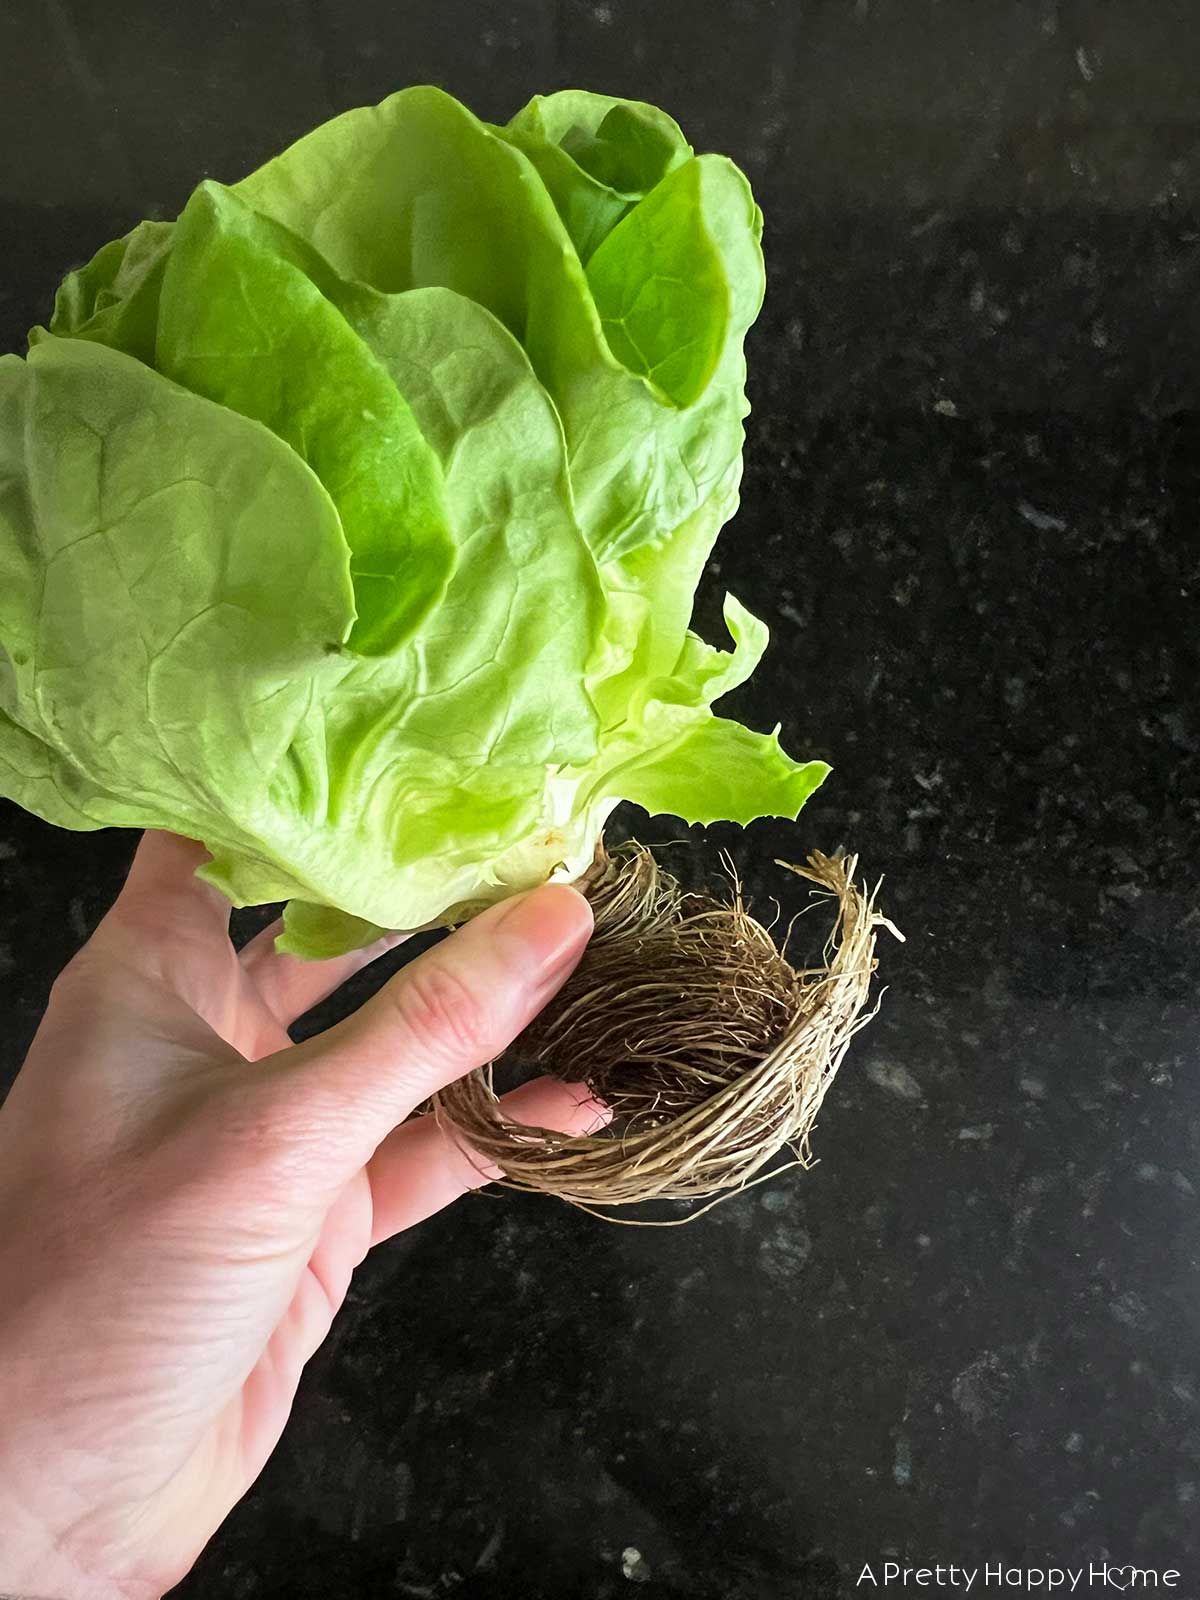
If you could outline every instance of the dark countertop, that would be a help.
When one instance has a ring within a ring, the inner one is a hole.
[[[836,768],[797,826],[695,829],[679,870],[712,877],[728,845],[758,901],[800,902],[773,857],[846,844],[887,879],[886,906],[909,940],[881,948],[889,991],[828,1099],[813,1146],[821,1161],[673,1231],[612,1228],[539,1197],[476,1198],[373,1254],[308,1376],[277,1456],[178,1593],[209,1597],[651,1596],[762,1600],[851,1594],[864,1563],[1075,1566],[1104,1561],[1183,1571],[1176,1594],[1200,1594],[1200,718],[1200,98],[1200,36],[1186,4],[846,0],[826,5],[547,0],[395,7],[367,0],[88,7],[79,0],[13,0],[0,19],[2,348],[15,348],[65,268],[145,213],[170,214],[202,172],[233,178],[317,119],[411,81],[438,80],[485,115],[505,116],[536,90],[574,83],[653,99],[748,169],[767,218],[770,294],[749,346],[752,402],[743,508],[721,542],[698,615],[714,638],[725,585],[772,625],[773,648],[736,710]],[[116,892],[133,838],[64,834],[0,807],[0,985],[7,1017],[0,1083],[16,1069],[53,976]]]

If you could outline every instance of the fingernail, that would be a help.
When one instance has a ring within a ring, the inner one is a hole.
[[[495,924],[495,931],[519,944],[518,958],[522,967],[541,985],[547,985],[562,975],[579,957],[591,931],[592,919],[590,907],[582,895],[567,885],[545,885],[514,898],[504,907]]]

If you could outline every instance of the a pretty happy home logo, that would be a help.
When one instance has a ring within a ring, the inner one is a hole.
[[[911,1588],[951,1588],[966,1593],[987,1587],[1050,1592],[1061,1589],[1067,1595],[1098,1588],[1122,1591],[1175,1590],[1182,1574],[1175,1568],[1157,1569],[1128,1564],[1092,1563],[1085,1567],[1033,1567],[1007,1566],[1000,1562],[971,1567],[955,1564],[915,1567],[888,1560],[876,1566],[864,1565],[855,1581],[858,1589]]]

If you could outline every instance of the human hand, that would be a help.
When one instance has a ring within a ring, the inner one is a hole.
[[[95,1600],[156,1598],[185,1574],[214,1530],[260,1472],[286,1421],[303,1366],[322,1341],[366,1250],[496,1175],[462,1152],[431,1118],[404,1120],[432,1092],[499,1053],[564,981],[582,953],[592,922],[585,899],[565,886],[544,887],[487,911],[400,972],[354,1015],[312,1040],[292,1047],[286,1027],[394,941],[331,962],[303,963],[273,951],[274,927],[234,953],[224,897],[194,877],[203,849],[167,834],[146,834],[116,905],[54,985],[48,1008],[0,1121],[0,1592]],[[595,1127],[603,1113],[582,1089],[542,1079],[506,1096],[505,1115],[571,1133]]]

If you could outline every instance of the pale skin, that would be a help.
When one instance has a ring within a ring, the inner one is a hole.
[[[314,1039],[292,1046],[287,1026],[390,944],[323,964],[277,955],[272,928],[235,953],[225,899],[193,876],[206,857],[198,845],[163,834],[146,834],[119,900],[61,976],[0,1121],[0,1595],[155,1600],[184,1576],[213,1532],[258,1475],[284,1428],[303,1367],[324,1338],[365,1253],[497,1174],[451,1140],[432,1118],[404,1121],[433,1091],[496,1056],[564,981],[580,957],[592,925],[585,899],[567,886],[547,886],[491,909],[404,968],[354,1015]],[[596,1128],[604,1112],[581,1088],[541,1079],[507,1096],[508,1116],[573,1133]]]

